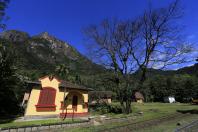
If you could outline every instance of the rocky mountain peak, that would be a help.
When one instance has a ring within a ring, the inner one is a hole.
[[[54,39],[54,37],[47,32],[43,32],[39,34],[38,37],[46,39]]]
[[[66,42],[63,41],[57,38],[52,35],[51,35],[47,32],[43,32],[35,36],[32,37],[34,38],[38,38],[47,40],[49,42],[48,45],[53,52],[57,54],[61,54],[64,55],[73,60],[76,60],[79,56],[78,50],[77,52],[76,49],[75,49]],[[35,44],[34,41],[33,43]]]
[[[54,48],[61,47],[59,48],[65,47],[69,47],[69,45],[65,42],[51,35],[47,32],[43,32],[41,33],[38,35],[37,35],[33,37],[44,39],[48,41],[48,43],[49,41],[53,49],[54,46]]]
[[[61,40],[51,35],[47,32],[43,32],[39,34],[34,36],[30,36],[25,32],[14,30],[7,30],[0,34],[0,38],[8,40],[12,42],[16,42],[22,44],[28,44],[28,46],[26,45],[27,46],[26,49],[28,52],[33,52],[39,56],[45,56],[43,52],[50,52],[54,54],[64,56],[70,59],[71,60],[75,60],[79,58],[79,56],[81,56],[78,51],[68,44],[68,43]],[[39,57],[42,58],[44,57]]]
[[[58,39],[52,35],[51,35],[47,32],[43,32],[38,35],[32,37],[34,37],[44,39],[50,42],[51,45],[55,45],[55,47],[63,45],[67,47],[69,46],[66,42],[62,41],[59,39]]]
[[[10,41],[17,42],[23,42],[29,39],[30,37],[28,33],[20,31],[14,30],[8,30],[6,31],[5,31],[0,34],[0,38],[2,38]]]

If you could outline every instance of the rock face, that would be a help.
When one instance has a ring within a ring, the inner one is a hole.
[[[38,38],[47,40],[49,43],[49,45],[48,45],[54,52],[55,53],[61,53],[66,56],[67,56],[71,59],[75,60],[78,59],[79,55],[79,53],[71,46],[67,43],[58,39],[51,35],[47,32],[44,32],[36,36],[33,36],[33,38]]]
[[[9,30],[2,33],[1,32],[0,38],[8,40],[12,42],[14,42],[24,44],[28,44],[26,48],[27,52],[32,52],[37,55],[40,59],[44,59],[45,58],[48,62],[52,62],[56,61],[52,59],[56,58],[54,56],[62,54],[60,55],[63,56],[68,56],[66,57],[73,60],[77,60],[79,58],[80,54],[80,53],[67,43],[58,39],[51,35],[47,32],[39,33],[41,34],[30,37],[27,33],[21,31],[13,30]],[[48,51],[48,56],[46,56],[46,54]],[[46,53],[42,53],[45,52],[46,50]],[[58,61],[60,58],[59,56]],[[55,54],[57,55],[54,55]],[[62,60],[62,57],[61,58]]]
[[[15,30],[9,30],[7,31],[6,31],[2,33],[1,33],[0,37],[6,39],[10,41],[17,42],[23,42],[29,39],[30,37],[27,33]]]

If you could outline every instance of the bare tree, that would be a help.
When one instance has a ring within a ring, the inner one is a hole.
[[[167,8],[163,8],[155,10],[151,10],[151,9],[145,12],[141,19],[142,26],[140,38],[142,40],[141,44],[136,44],[142,46],[136,46],[140,48],[141,48],[139,53],[133,52],[133,56],[142,72],[141,81],[143,83],[146,78],[146,72],[147,68],[150,68],[163,69],[170,65],[176,65],[192,61],[187,58],[186,54],[192,51],[192,45],[187,43],[183,41],[180,34],[181,30],[179,26],[178,25],[177,20],[180,19],[183,13],[181,8],[179,5],[178,0],[176,0],[176,1],[170,4]]]
[[[133,58],[132,53],[133,48],[132,47],[138,37],[141,25],[140,25],[138,21],[131,22],[129,21],[119,21],[115,19],[113,21],[105,20],[101,23],[101,25],[97,27],[95,26],[91,26],[85,30],[85,34],[91,39],[92,45],[91,44],[94,55],[102,61],[98,61],[108,68],[113,69],[114,73],[114,78],[110,81],[112,81],[116,84],[116,88],[115,90],[123,107],[123,111],[127,113],[131,113],[131,109],[126,109],[131,106],[131,102],[132,92],[129,83],[131,82],[130,77],[130,73],[134,70],[135,66],[135,62]]]
[[[114,77],[113,82],[117,85],[115,90],[119,98],[119,100],[123,108],[123,112],[127,113],[131,113],[131,99],[133,90],[141,87],[146,78],[146,73],[148,68],[164,69],[168,66],[176,64],[181,64],[190,61],[186,56],[192,50],[192,46],[186,43],[181,40],[180,35],[178,31],[177,20],[181,17],[182,13],[178,1],[171,3],[167,8],[163,8],[155,10],[150,9],[144,12],[144,14],[134,20],[127,20],[123,21],[115,19],[111,20],[104,20],[100,25],[96,26],[92,25],[85,29],[84,32],[89,41],[91,49],[90,50],[95,56],[94,60],[108,68],[113,69],[114,73]],[[138,70],[141,71],[141,77],[137,79],[139,80],[137,86],[131,76]]]

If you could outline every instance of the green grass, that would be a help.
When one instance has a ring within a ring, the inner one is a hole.
[[[53,124],[58,123],[74,123],[82,121],[83,120],[78,119],[74,119],[74,121],[71,120],[73,119],[66,119],[63,121],[60,119],[48,119],[44,120],[38,120],[28,121],[14,122],[14,121],[7,123],[0,124],[0,128],[20,127],[28,126],[37,125]]]
[[[150,119],[151,118],[165,115],[172,114],[176,113],[177,110],[187,110],[198,109],[196,105],[187,104],[179,103],[170,104],[168,103],[145,103],[141,104],[137,103],[132,103],[132,113],[127,115],[125,114],[116,114],[112,113],[104,114],[105,115],[108,117],[115,118],[123,118],[130,117],[136,115],[136,113],[141,112],[143,112],[144,118],[144,120]],[[91,114],[95,116],[99,116],[99,113],[95,112]],[[118,104],[118,102],[113,102],[113,104]]]
[[[145,103],[143,104],[133,103],[132,106],[133,113],[128,115],[122,114],[114,114],[110,113],[105,115],[108,116],[112,118],[119,118],[134,117],[134,120],[132,120],[129,122],[123,122],[119,123],[115,122],[116,123],[107,124],[96,126],[87,127],[81,128],[75,128],[67,130],[67,132],[76,132],[80,131],[85,132],[102,131],[105,129],[128,125],[128,124],[138,122],[152,119],[157,118],[161,118],[159,117],[165,116],[176,113],[178,109],[179,110],[191,110],[195,109],[198,110],[198,108],[196,105],[186,104],[176,103],[172,104],[164,103]],[[137,113],[141,111],[142,113],[143,111],[143,115],[138,115]],[[96,113],[95,115],[97,115]],[[166,128],[165,126],[164,128]],[[193,119],[193,116],[192,117]]]

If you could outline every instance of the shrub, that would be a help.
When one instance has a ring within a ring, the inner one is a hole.
[[[113,113],[118,114],[122,113],[122,109],[121,105],[110,105],[110,112]]]
[[[101,114],[113,113],[118,114],[122,113],[122,107],[120,105],[116,104],[110,104],[104,103],[102,104],[97,104],[94,106],[92,106],[92,109],[95,111],[100,113]]]

